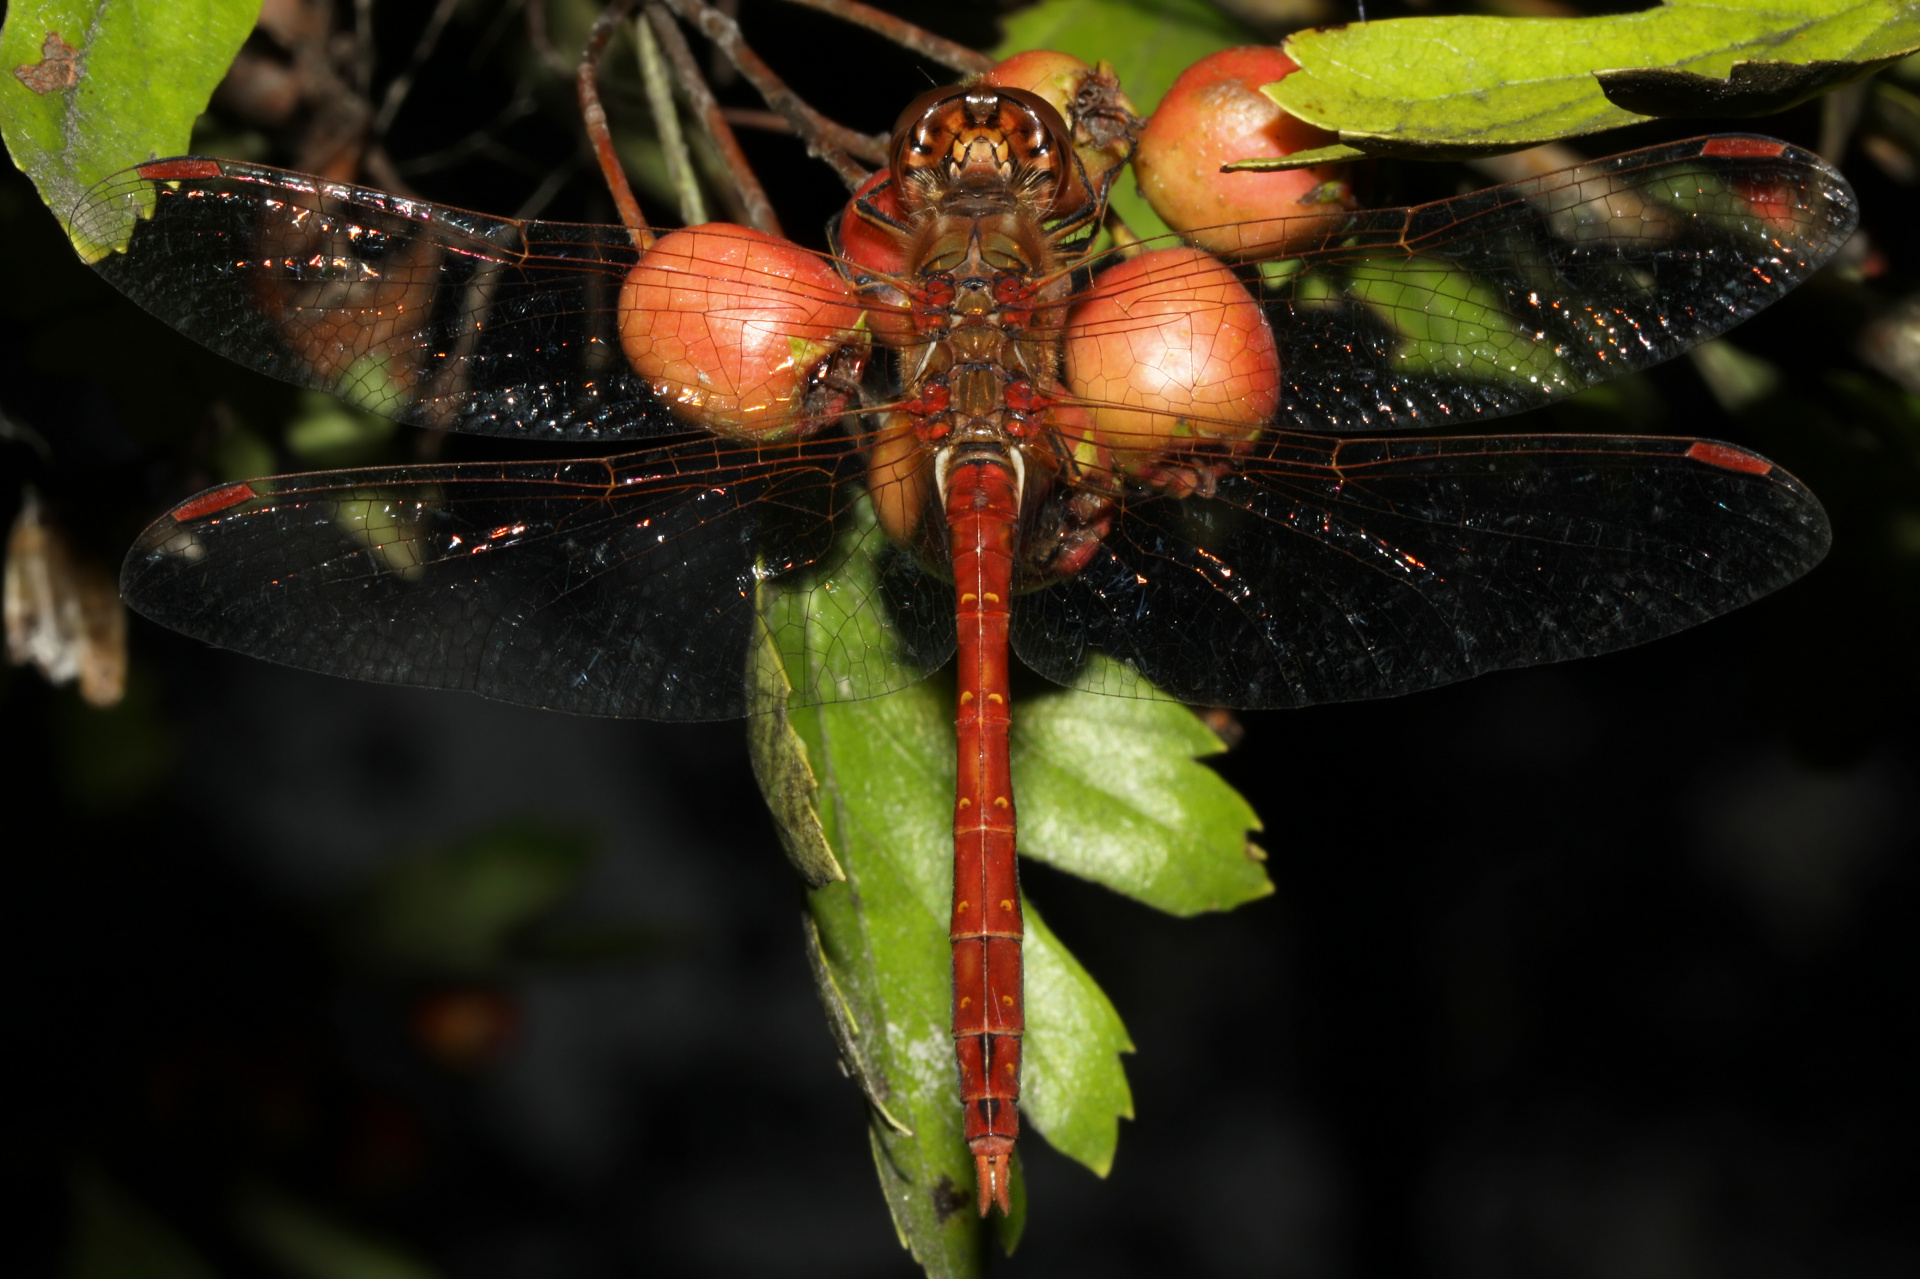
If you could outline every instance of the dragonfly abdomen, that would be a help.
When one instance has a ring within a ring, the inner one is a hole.
[[[1018,1130],[1019,1062],[1023,1017],[1021,942],[1023,931],[1016,861],[1015,818],[1009,766],[1009,611],[1019,493],[1011,461],[992,452],[968,451],[946,471],[945,495],[958,621],[957,763],[954,881],[950,934],[953,956],[953,1022],[966,1138],[976,1163],[982,1215],[993,1203],[1008,1213],[1010,1161]]]

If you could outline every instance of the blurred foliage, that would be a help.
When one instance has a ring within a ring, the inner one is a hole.
[[[377,874],[333,906],[331,923],[338,950],[353,966],[389,976],[437,980],[501,979],[538,966],[573,966],[645,957],[673,944],[675,939],[656,929],[616,920],[580,920],[568,909],[578,898],[581,881],[600,855],[599,841],[585,832],[523,819],[494,826],[456,841],[387,858]]]
[[[65,1279],[213,1279],[217,1273],[156,1214],[130,1196],[93,1164],[76,1163],[70,1173],[73,1221]]]
[[[336,928],[342,949],[358,963],[391,971],[446,976],[494,976],[523,951],[526,932],[570,894],[594,854],[593,840],[585,834],[528,823],[492,829],[441,848],[431,849],[394,861],[339,907]]]
[[[322,392],[302,392],[299,413],[286,426],[285,441],[288,451],[302,467],[324,469],[362,466],[386,460],[399,429],[391,419],[347,404]]]
[[[76,697],[58,701],[50,726],[53,747],[60,762],[59,774],[67,799],[81,808],[99,811],[122,810],[154,797],[167,779],[178,758],[177,738],[162,701],[163,687],[155,670],[140,662],[130,669],[125,696],[109,708],[91,707]]]
[[[242,1229],[289,1279],[433,1279],[439,1273],[392,1245],[341,1225],[290,1196],[256,1185],[242,1191],[236,1213]]]

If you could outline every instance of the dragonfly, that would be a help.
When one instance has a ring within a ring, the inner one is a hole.
[[[1058,684],[1231,708],[1278,708],[1406,694],[1491,671],[1605,653],[1680,631],[1786,585],[1820,561],[1830,537],[1819,501],[1786,471],[1738,445],[1692,438],[1453,434],[1667,360],[1755,315],[1817,270],[1853,231],[1858,209],[1844,178],[1816,156],[1774,139],[1728,134],[1670,143],[1411,208],[1337,211],[1230,262],[1173,239],[1117,248],[1098,238],[1106,184],[1075,168],[1068,123],[1034,95],[977,85],[929,92],[901,119],[888,168],[849,203],[833,255],[719,224],[652,238],[626,228],[501,218],[234,160],[154,160],[104,182],[73,213],[75,235],[112,247],[95,264],[105,278],[172,327],[245,366],[427,428],[570,446],[591,456],[342,470],[227,483],[181,501],[138,537],[122,570],[125,600],[150,619],[213,645],[332,676],[447,689],[583,715],[710,721],[753,713],[752,675],[769,641],[789,652],[790,706],[880,697],[957,658],[953,1023],[958,1088],[983,1213],[1008,1206],[1023,1021],[1016,827],[1008,759],[1011,658]],[[797,620],[768,600],[820,586],[836,603]]]

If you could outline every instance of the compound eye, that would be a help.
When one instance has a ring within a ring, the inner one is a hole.
[[[1060,158],[1070,153],[1072,142],[1071,129],[1055,107],[1039,95],[1022,89],[1001,87],[995,90],[1001,98],[1018,103],[1034,116],[1041,132],[1046,135],[1044,139],[1035,138],[1034,152],[1047,154],[1057,163]]]
[[[906,180],[913,171],[939,166],[984,141],[1003,163],[1010,162],[1047,176],[1054,190],[1042,201],[1058,215],[1061,203],[1076,203],[1073,184],[1061,180],[1071,170],[1071,132],[1057,109],[1038,95],[1020,89],[976,86],[936,88],[920,95],[902,113],[890,146],[890,167],[895,179],[903,184],[899,197],[910,210],[917,202],[916,189]]]
[[[968,90],[959,86],[941,86],[929,90],[916,97],[900,114],[892,132],[891,154],[898,155],[926,116],[930,114],[936,106],[949,100],[964,97]]]

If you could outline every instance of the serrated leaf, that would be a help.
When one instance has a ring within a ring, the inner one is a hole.
[[[1249,854],[1247,833],[1261,828],[1252,806],[1198,759],[1222,752],[1222,743],[1188,710],[1179,703],[1061,690],[1022,701],[1013,720],[1012,755],[1022,854],[1180,916],[1235,907],[1273,891],[1263,865]]]
[[[1210,53],[1251,42],[1252,37],[1229,17],[1202,0],[1047,0],[1010,16],[1003,22],[1003,38],[993,55],[1003,58],[1028,49],[1056,49],[1093,63],[1104,59],[1113,65],[1122,88],[1142,116],[1150,114],[1182,71]],[[1134,232],[1144,238],[1170,234],[1170,230],[1139,194],[1134,182],[1123,178],[1112,186],[1111,204]]]
[[[1302,69],[1267,90],[1286,110],[1373,154],[1437,157],[1504,150],[1638,122],[1656,108],[1696,114],[1705,98],[1714,97],[1722,113],[1746,114],[1790,104],[1920,48],[1920,8],[1893,0],[1757,0],[1741,5],[1715,0],[1673,0],[1655,10],[1573,19],[1462,17],[1396,19],[1295,33],[1284,46]],[[1637,105],[1632,111],[1607,98],[1602,71]]]
[[[807,957],[818,997],[827,1016],[829,1029],[840,1055],[844,1071],[853,1078],[866,1097],[875,1118],[890,1131],[901,1136],[913,1137],[912,1129],[891,1112],[887,1105],[888,1085],[884,1076],[867,1060],[865,1044],[859,1023],[824,952],[817,920],[810,914],[803,916]]]
[[[0,82],[0,132],[16,165],[33,180],[45,203],[63,220],[89,186],[117,170],[151,159],[186,151],[192,126],[256,21],[261,0],[12,0],[0,38],[0,62],[8,73]],[[117,247],[113,243],[75,243],[82,256],[91,262]]]
[[[758,785],[776,823],[778,834],[789,860],[809,888],[817,888],[846,879],[820,826],[815,803],[817,786],[805,744],[789,722],[786,705],[791,689],[782,663],[756,663],[750,675],[749,752]]]
[[[954,771],[953,689],[937,678],[870,701],[791,709],[787,716],[810,775],[793,793],[812,792],[820,826],[847,880],[813,890],[808,903],[818,933],[816,982],[876,1114],[871,1131],[876,1164],[901,1239],[930,1275],[976,1275],[984,1264],[984,1236],[975,1208],[973,1167],[962,1134],[952,1042],[949,940]],[[1246,856],[1245,833],[1258,824],[1250,808],[1193,757],[1218,752],[1220,743],[1182,706],[1162,700],[1115,698],[1062,689],[1026,698],[1016,708],[1015,794],[1025,842],[1058,865],[1182,913],[1227,907],[1268,891],[1264,875]],[[1114,1158],[1119,1118],[1132,1116],[1131,1098],[1118,1055],[1131,1049],[1118,1013],[1029,904],[1022,1107],[1032,1129],[1103,1176]],[[845,615],[845,601],[874,598],[875,571],[864,550],[879,541],[865,504],[842,542],[852,553],[820,574],[833,588],[779,582],[762,587],[768,632],[751,670],[758,697],[789,686],[832,687],[831,656],[872,650],[879,636],[847,633],[883,625],[872,609]],[[1024,1211],[1024,1181],[1016,1162],[1014,1219],[994,1225],[1006,1247],[1017,1237]]]
[[[1118,1055],[1135,1051],[1116,1010],[1085,969],[1051,933],[1030,901],[1024,898],[1027,1023],[1022,1049],[1022,1113],[1053,1147],[1104,1177],[1110,1171],[1118,1138],[1118,1119],[1133,1117],[1132,1098]]]
[[[973,1168],[962,1135],[950,1032],[949,954],[950,848],[943,859],[940,830],[951,817],[952,747],[941,753],[940,709],[949,699],[936,680],[862,703],[835,703],[789,710],[787,720],[803,749],[792,754],[809,765],[818,822],[846,879],[811,891],[807,904],[818,931],[818,959],[843,1006],[828,1013],[846,1016],[862,1087],[893,1123],[874,1117],[870,1132],[879,1178],[901,1242],[930,1276],[959,1279],[984,1273],[986,1232],[974,1209]],[[831,687],[836,673],[813,665],[877,643],[882,622],[870,609],[845,616],[843,600],[870,599],[877,574],[861,552],[872,530],[871,510],[864,506],[843,544],[853,555],[809,582],[763,586],[763,608],[770,627],[750,669],[756,705],[780,687]],[[873,634],[842,635],[850,643],[825,642],[850,626]]]

